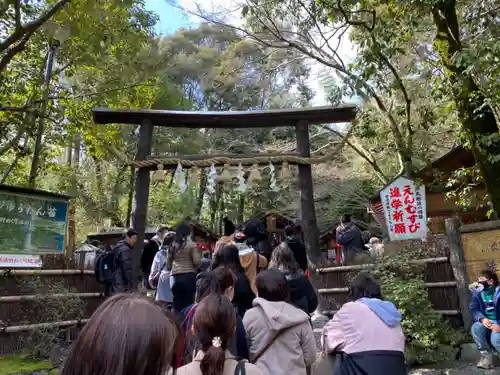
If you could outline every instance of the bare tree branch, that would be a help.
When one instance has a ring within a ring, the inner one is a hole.
[[[18,28],[2,42],[0,44],[0,53],[4,52],[7,49],[12,45],[20,41],[27,35],[28,39],[33,34],[46,22],[53,16],[61,10],[65,5],[72,0],[60,0],[55,4],[47,11],[35,20],[29,23]]]
[[[360,147],[356,146],[354,142],[350,141],[347,137],[338,131],[327,126],[320,126],[324,129],[338,136],[343,138],[345,143],[354,151],[366,161],[373,169],[377,177],[383,184],[387,184],[389,180],[375,160],[369,156],[365,150]]]
[[[387,107],[381,97],[376,91],[365,79],[349,70],[345,69],[343,65],[337,60],[336,56],[325,54],[307,34],[287,31],[282,31],[274,19],[273,15],[267,12],[267,8],[255,5],[253,15],[261,25],[264,30],[273,37],[274,41],[269,40],[265,33],[258,33],[242,27],[229,24],[203,12],[198,5],[198,12],[186,11],[208,22],[222,26],[231,28],[240,32],[244,35],[270,48],[279,48],[284,49],[293,48],[309,58],[327,67],[334,69],[344,81],[359,95],[366,101],[374,101],[378,110],[386,121],[393,134],[398,154],[399,162],[402,171],[410,172],[411,166],[411,160],[408,159],[410,154],[404,137],[400,129],[396,119]],[[363,27],[371,28],[373,26],[363,23]],[[252,4],[247,0],[248,7],[252,7]],[[370,13],[374,17],[374,13]]]
[[[12,45],[7,48],[7,50],[1,52],[5,52],[2,57],[0,61],[0,73],[2,73],[10,62],[16,55],[24,50],[27,43],[31,36],[31,34],[25,34],[17,44]]]
[[[11,140],[7,141],[4,145],[0,147],[0,156],[5,154],[7,152],[17,144],[18,144],[23,135],[25,131],[25,127],[19,127],[17,130],[16,134]]]
[[[20,6],[20,1],[16,0],[15,4],[16,12],[16,28],[7,38],[0,43],[0,54],[4,55],[0,62],[0,73],[3,71],[15,55],[21,52],[25,49],[27,43],[33,34],[39,30],[41,26],[61,10],[62,10],[65,5],[72,0],[60,0],[38,18],[31,22],[25,25],[21,25],[20,7],[19,9],[19,13],[17,7]],[[19,19],[19,25],[18,22],[18,17]]]

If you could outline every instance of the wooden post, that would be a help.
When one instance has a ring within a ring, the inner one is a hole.
[[[150,181],[150,170],[145,168],[139,168],[136,173],[135,190],[135,203],[134,218],[133,222],[134,228],[138,233],[138,238],[134,249],[132,258],[133,262],[133,288],[136,289],[138,285],[141,252],[144,246],[145,232],[147,221],[147,214],[149,193]],[[139,132],[138,148],[136,156],[136,160],[145,160],[151,154],[153,134],[153,125],[149,122],[145,121],[140,125]]]
[[[460,233],[460,220],[456,217],[445,219],[445,229],[448,239],[450,247],[450,260],[457,287],[457,291],[459,299],[460,309],[462,316],[465,330],[469,330],[472,324],[472,318],[468,308],[471,296],[468,286],[470,282],[467,274],[464,251],[461,240]]]
[[[304,235],[304,240],[309,246],[310,253],[315,263],[321,256],[319,237],[319,230],[317,224],[313,190],[312,169],[311,165],[299,165],[298,168],[299,173],[300,201],[302,226]],[[310,153],[309,130],[307,125],[298,124],[296,127],[297,149],[301,157],[310,157]]]
[[[322,262],[322,256],[320,248],[319,232],[316,215],[314,198],[312,174],[312,169],[311,165],[298,165],[299,178],[301,218],[302,224],[303,237],[306,244],[308,258],[315,269]],[[307,125],[303,125],[299,123],[296,126],[297,150],[302,157],[310,157],[310,151],[309,130]],[[322,311],[326,310],[327,299],[318,294],[318,305],[315,313],[312,319],[314,323],[321,326],[328,321],[328,317],[322,316]],[[311,272],[311,282],[315,289],[317,290],[323,286],[322,280],[315,272]]]

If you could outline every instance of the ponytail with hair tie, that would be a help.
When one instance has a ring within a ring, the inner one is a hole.
[[[226,358],[226,351],[228,343],[233,336],[236,328],[236,312],[230,300],[219,294],[210,294],[204,298],[198,305],[195,315],[193,325],[197,336],[200,341],[204,355],[200,362],[200,369],[203,375],[222,375],[224,371],[224,366]],[[223,322],[226,324],[219,324]]]
[[[220,337],[218,336],[217,336],[213,338],[212,342],[212,346],[218,348],[220,348],[222,345],[222,341]]]

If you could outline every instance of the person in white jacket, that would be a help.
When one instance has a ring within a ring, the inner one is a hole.
[[[257,365],[264,375],[308,375],[308,370],[316,360],[317,350],[315,339],[308,314],[289,303],[290,290],[289,285],[283,273],[272,269],[263,271],[257,275],[256,284],[258,296],[253,302],[253,308],[247,311],[243,319],[251,362]]]
[[[170,286],[170,271],[167,267],[167,260],[168,248],[173,240],[173,232],[169,232],[166,236],[163,245],[156,254],[153,261],[149,278],[149,282],[152,288],[156,288],[156,293],[155,300],[163,302],[171,306],[173,302],[173,295]]]

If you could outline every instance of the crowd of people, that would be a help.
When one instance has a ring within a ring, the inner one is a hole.
[[[172,231],[165,227],[158,228],[156,235],[145,245],[141,260],[143,284],[155,297],[123,292],[132,291],[130,251],[137,240],[137,233],[130,229],[123,240],[114,247],[115,263],[109,265],[114,272],[106,289],[110,297],[96,311],[80,334],[64,369],[63,375],[119,375],[166,374],[171,370],[181,374],[220,375],[244,374],[263,375],[308,375],[319,354],[310,316],[318,306],[317,295],[306,273],[308,266],[306,247],[295,227],[286,227],[284,242],[272,245],[264,226],[260,222],[251,221],[237,227],[225,219],[225,232],[215,246],[211,256],[202,253],[192,238],[190,225],[180,223]],[[404,338],[400,324],[401,316],[393,304],[383,300],[378,284],[366,275],[356,280],[349,290],[352,302],[345,304],[322,330],[321,345],[324,352],[336,356],[336,375],[364,374],[377,375],[382,373],[405,374],[404,357]],[[103,269],[111,255],[104,254],[96,263],[96,273],[106,274]]]

